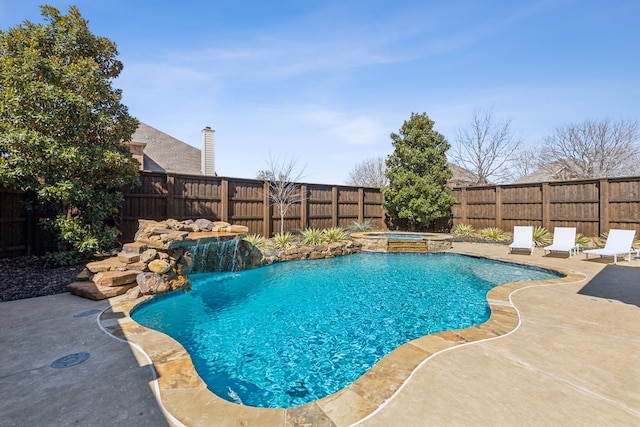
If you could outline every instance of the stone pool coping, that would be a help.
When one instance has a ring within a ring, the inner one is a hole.
[[[111,306],[100,315],[100,323],[107,332],[144,350],[156,371],[157,379],[155,385],[159,400],[168,414],[171,422],[176,425],[201,426],[209,425],[278,426],[312,425],[349,426],[372,415],[387,403],[403,386],[418,368],[436,354],[463,345],[504,336],[516,330],[520,323],[518,311],[511,301],[511,295],[517,290],[533,286],[574,283],[585,279],[584,275],[571,270],[543,264],[530,259],[521,261],[492,255],[491,259],[551,269],[563,273],[565,277],[541,281],[516,282],[498,286],[489,291],[487,299],[491,309],[491,316],[485,323],[473,327],[424,336],[401,346],[386,356],[352,384],[325,398],[293,408],[257,408],[239,405],[226,401],[208,390],[196,372],[187,351],[174,339],[160,332],[143,327],[129,317],[131,310],[143,300],[129,301],[125,300],[113,301]]]

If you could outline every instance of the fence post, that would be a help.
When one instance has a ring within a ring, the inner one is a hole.
[[[495,227],[502,230],[503,225],[503,221],[502,217],[503,215],[502,192],[502,187],[496,184],[495,189],[496,216],[495,223]]]
[[[220,199],[221,212],[220,213],[220,220],[228,223],[229,215],[229,184],[228,179],[222,178],[221,182]]]
[[[599,181],[599,216],[600,218],[598,235],[610,229],[610,201],[609,180],[605,178]]]
[[[175,186],[174,176],[167,174],[166,177],[166,200],[167,198],[166,207],[165,218],[173,218],[175,211],[175,200],[174,196]]]
[[[364,222],[364,190],[362,187],[358,187],[358,222],[360,223]]]
[[[307,185],[303,183],[300,187],[300,196],[301,210],[300,214],[301,218],[301,229],[303,230],[307,228],[308,224],[308,200]]]
[[[461,213],[460,214],[460,223],[463,224],[467,224],[468,218],[468,213],[467,194],[466,187],[461,187],[460,190],[460,200],[459,200]]]
[[[336,185],[332,186],[332,227],[334,227],[338,226],[338,209],[339,211],[338,202],[338,190]]]
[[[550,213],[551,209],[550,192],[550,186],[548,182],[541,183],[541,204],[542,202],[541,211],[541,216],[542,226],[551,232],[551,222]]]
[[[265,238],[270,238],[272,230],[271,227],[272,223],[271,212],[271,206],[270,202],[269,191],[270,185],[268,181],[264,181],[263,186],[263,233],[262,233]]]

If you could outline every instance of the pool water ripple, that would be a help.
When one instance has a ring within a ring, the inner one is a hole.
[[[198,274],[192,276],[193,291],[144,303],[131,314],[138,323],[171,335],[189,351],[197,371],[212,391],[221,397],[234,402],[257,407],[289,407],[303,404],[330,395],[354,381],[387,354],[404,343],[425,335],[446,330],[463,328],[484,322],[491,315],[485,296],[492,287],[508,282],[559,277],[554,272],[455,254],[361,254],[324,260],[288,262],[243,272]]]

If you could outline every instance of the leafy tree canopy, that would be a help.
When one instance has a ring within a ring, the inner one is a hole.
[[[390,136],[395,150],[386,160],[387,171],[386,175],[390,183],[381,189],[384,197],[383,206],[390,217],[405,218],[413,229],[426,228],[432,221],[449,215],[451,206],[455,203],[451,190],[446,184],[452,175],[447,162],[446,153],[450,146],[444,136],[433,130],[434,122],[424,113],[420,114],[412,113],[410,120],[404,122],[398,134],[392,133]]]
[[[70,7],[66,16],[51,6],[41,6],[44,25],[27,22],[0,33],[0,184],[35,192],[41,205],[56,212],[55,219],[46,220],[46,225],[58,233],[65,248],[84,254],[107,248],[115,242],[115,229],[105,226],[104,221],[116,212],[122,201],[121,187],[136,183],[138,165],[123,142],[130,139],[138,124],[121,102],[121,91],[112,88],[111,83],[122,70],[122,63],[116,59],[118,53],[115,44],[106,38],[93,35],[76,7]]]

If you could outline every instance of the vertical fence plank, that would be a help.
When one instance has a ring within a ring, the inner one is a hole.
[[[552,231],[550,213],[551,209],[550,196],[550,190],[549,183],[541,183],[541,201],[542,205],[541,214],[542,226],[546,228],[547,230]]]
[[[221,221],[228,222],[229,218],[229,206],[230,202],[229,197],[229,182],[227,178],[223,178],[221,183],[220,196],[220,209],[219,216]]]
[[[610,202],[609,181],[606,179],[601,179],[599,182],[599,228],[598,233],[600,234],[604,232],[609,230],[610,226]]]
[[[271,237],[272,229],[272,212],[270,200],[269,195],[269,184],[266,180],[263,184],[263,230],[262,235],[267,238]]]
[[[302,184],[300,187],[300,206],[301,204],[300,211],[300,226],[302,230],[308,227],[308,189],[306,184]]]
[[[338,217],[339,213],[338,200],[338,190],[336,186],[332,186],[331,201],[331,223],[332,227],[334,227],[338,226]]]

